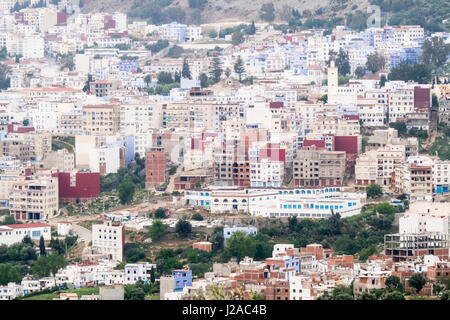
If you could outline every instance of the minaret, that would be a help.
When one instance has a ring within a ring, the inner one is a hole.
[[[328,68],[328,77],[327,81],[328,91],[328,97],[330,97],[330,95],[336,95],[338,92],[338,70],[336,66],[335,67],[335,62],[336,61],[332,60],[329,67]]]

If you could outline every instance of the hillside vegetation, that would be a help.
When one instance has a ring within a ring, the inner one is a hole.
[[[85,0],[82,8],[83,12],[105,11],[110,12],[126,10],[130,19],[146,20],[155,24],[161,24],[176,21],[183,23],[196,24],[224,22],[249,22],[253,20],[259,22],[268,22],[278,24],[287,24],[298,18],[305,27],[315,27],[330,28],[336,25],[346,25],[356,29],[362,29],[366,27],[369,16],[366,9],[371,5],[376,5],[380,7],[381,15],[381,24],[397,25],[406,24],[417,24],[432,32],[450,30],[449,16],[450,10],[450,1],[430,0],[325,0],[321,1],[293,0],[264,1],[225,0],[90,0]],[[263,5],[272,5],[274,9],[273,14],[264,14],[261,9]]]

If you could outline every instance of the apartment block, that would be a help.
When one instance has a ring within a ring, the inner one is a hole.
[[[106,221],[102,224],[94,224],[92,227],[92,248],[95,252],[108,257],[110,259],[122,262],[123,258],[123,250],[125,242],[125,227],[119,223],[108,221]]]
[[[119,129],[120,116],[119,109],[119,105],[86,105],[82,107],[83,123],[83,129],[85,133],[92,134],[102,134],[111,135],[116,133]]]
[[[14,216],[16,220],[25,221],[38,221],[47,219],[57,213],[59,208],[58,193],[58,179],[54,177],[40,177],[28,180],[24,177],[20,177],[12,183],[9,198],[9,205],[10,213]]]
[[[342,151],[329,151],[322,149],[317,149],[314,147],[305,147],[297,152],[293,162],[293,177],[296,186],[339,186],[343,184],[345,174],[346,162],[346,153]]]
[[[151,264],[147,262],[140,262],[132,264],[126,264],[124,268],[125,277],[124,280],[124,284],[134,284],[138,281],[143,281],[145,284],[150,283],[152,270],[156,271],[156,264]]]
[[[166,181],[166,176],[167,162],[164,148],[157,147],[151,148],[146,151],[146,189],[158,187]]]

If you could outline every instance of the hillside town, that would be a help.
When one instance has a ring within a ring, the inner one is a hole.
[[[251,21],[233,26],[187,25],[176,21],[159,25],[130,19],[125,12],[81,14],[69,1],[0,1],[0,300],[450,300],[450,190],[450,32],[429,32],[419,25],[381,26],[357,30],[341,25],[331,28],[297,28],[282,31],[270,24]]]

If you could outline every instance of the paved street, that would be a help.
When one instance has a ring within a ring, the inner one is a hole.
[[[88,244],[91,240],[92,242],[92,233],[90,230],[83,227],[79,225],[73,224],[72,223],[72,228],[73,232],[77,234],[79,238],[78,239],[84,238],[86,244]]]

